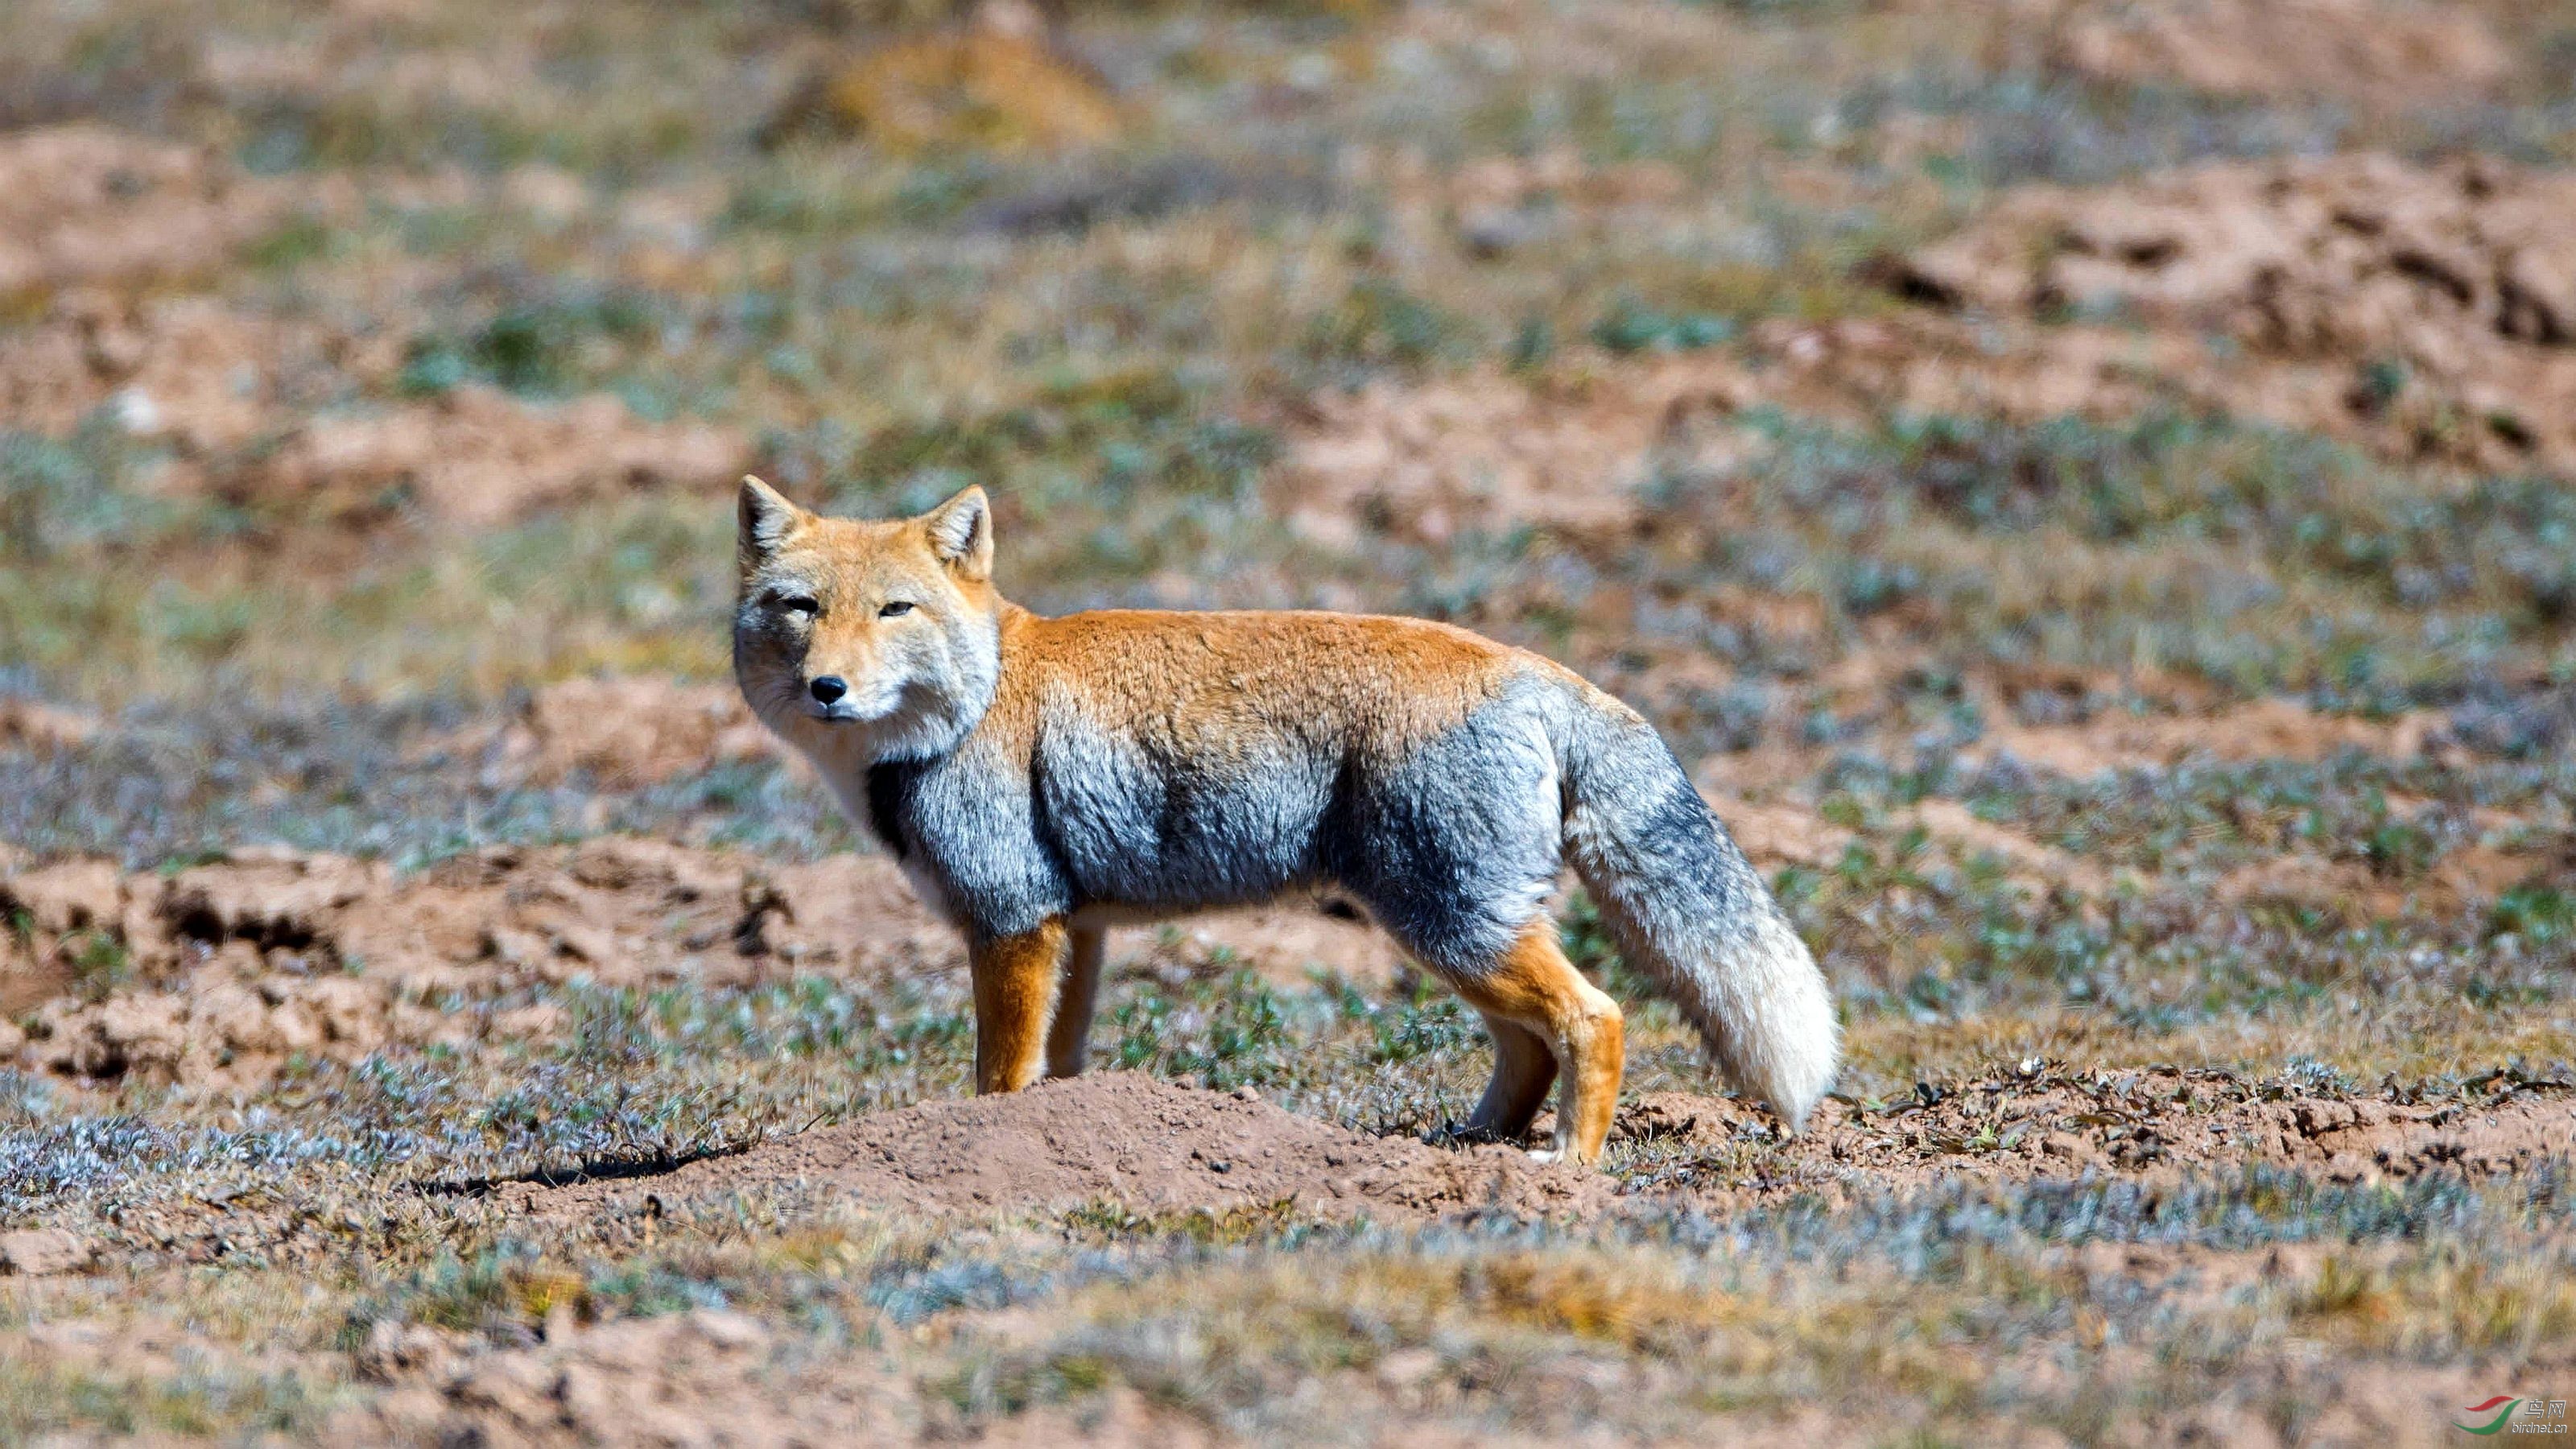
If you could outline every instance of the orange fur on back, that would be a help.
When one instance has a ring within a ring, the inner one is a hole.
[[[1219,750],[1280,735],[1311,738],[1324,731],[1375,751],[1397,752],[1449,729],[1494,697],[1505,681],[1537,662],[1530,656],[1457,628],[1429,621],[1299,611],[1188,613],[1106,609],[1048,619],[1015,610],[1003,625],[1003,699],[1022,692],[1080,710],[1098,725],[1146,743]]]

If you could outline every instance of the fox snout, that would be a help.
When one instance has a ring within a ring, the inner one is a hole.
[[[746,697],[763,719],[792,739],[835,740],[834,749],[915,750],[959,734],[989,702],[998,672],[998,600],[989,583],[991,530],[984,494],[971,487],[922,518],[880,522],[823,518],[799,508],[756,479],[746,479],[740,499],[740,596],[735,622],[736,671]]]
[[[805,691],[808,712],[821,719],[859,719],[869,717],[862,707],[867,702],[865,696],[854,699],[848,680],[839,674],[820,674],[807,679]]]
[[[903,670],[892,667],[881,649],[844,643],[835,648],[819,637],[808,650],[801,671],[801,702],[808,715],[823,720],[861,721],[880,718],[898,706],[903,690]]]

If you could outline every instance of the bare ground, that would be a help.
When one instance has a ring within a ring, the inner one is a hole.
[[[2435,1176],[2516,1178],[2576,1149],[2576,1083],[2494,1080],[2462,1100],[2432,1103],[2302,1095],[2219,1071],[2137,1070],[2078,1077],[2036,1061],[2025,1070],[1879,1104],[1831,1100],[1803,1135],[1788,1138],[1768,1116],[1734,1098],[1658,1091],[1624,1101],[1612,1138],[1629,1152],[1620,1184],[1500,1146],[1453,1148],[1360,1133],[1284,1112],[1247,1090],[1220,1094],[1112,1071],[1003,1098],[924,1104],[688,1165],[666,1175],[563,1186],[522,1185],[503,1191],[512,1210],[589,1218],[659,1213],[682,1201],[783,1192],[909,1214],[1049,1214],[1101,1203],[1151,1217],[1267,1211],[1328,1221],[1358,1217],[1394,1224],[1484,1216],[1592,1220],[1626,1211],[1715,1210],[1799,1195],[1836,1201],[1974,1182],[2118,1178],[2171,1186],[2197,1175],[2297,1169],[2337,1183],[2372,1184]]]
[[[1008,1097],[924,1104],[682,1168],[663,1178],[527,1191],[519,1204],[525,1211],[586,1217],[643,1211],[643,1201],[792,1188],[801,1194],[846,1196],[869,1207],[909,1213],[1007,1214],[1059,1212],[1101,1201],[1140,1214],[1173,1215],[1265,1209],[1304,1216],[1412,1223],[1452,1215],[1549,1216],[1598,1212],[1608,1187],[1596,1174],[1568,1167],[1535,1165],[1526,1152],[1499,1145],[1448,1150],[1400,1137],[1375,1137],[1284,1112],[1249,1091],[1210,1093],[1130,1073],[1109,1072],[1040,1086]]]

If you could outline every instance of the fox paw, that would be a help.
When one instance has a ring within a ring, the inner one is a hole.
[[[1527,1154],[1534,1163],[1542,1165],[1552,1164],[1564,1160],[1565,1155],[1561,1149],[1551,1148],[1547,1149],[1533,1149]]]

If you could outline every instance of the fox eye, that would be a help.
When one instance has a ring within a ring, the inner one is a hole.
[[[882,618],[898,617],[910,613],[915,607],[914,602],[898,600],[888,602],[881,607],[878,615]]]
[[[780,595],[773,600],[775,607],[787,612],[811,617],[819,614],[819,602],[812,597],[800,595]]]

